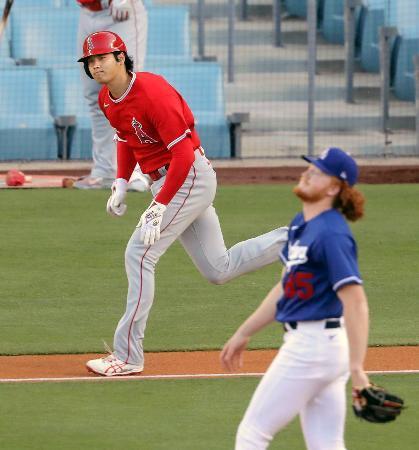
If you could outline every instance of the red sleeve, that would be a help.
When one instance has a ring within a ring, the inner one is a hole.
[[[195,159],[193,144],[190,138],[185,138],[172,147],[172,157],[168,171],[163,185],[155,200],[160,203],[167,205],[177,192],[184,182]]]
[[[134,169],[136,164],[136,160],[133,152],[129,149],[128,145],[125,141],[117,140],[117,178],[125,178],[128,182]]]

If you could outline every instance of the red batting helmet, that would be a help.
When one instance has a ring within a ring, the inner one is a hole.
[[[83,62],[86,74],[91,78],[93,78],[89,70],[87,60],[89,56],[118,52],[123,52],[127,53],[127,48],[120,36],[115,33],[108,31],[101,31],[90,34],[85,40],[83,46],[83,56],[77,62]]]
[[[83,46],[83,56],[77,62],[84,62],[89,56],[117,52],[127,52],[126,46],[122,39],[115,33],[108,31],[101,31],[90,34],[85,40]]]
[[[22,186],[25,182],[25,177],[24,173],[16,169],[12,169],[7,172],[6,177],[6,182],[7,186]]]

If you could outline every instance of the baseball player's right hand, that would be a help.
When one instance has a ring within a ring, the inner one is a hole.
[[[106,210],[108,214],[119,217],[125,214],[127,208],[127,204],[123,203],[126,195],[128,184],[126,180],[122,178],[117,178],[113,183],[111,189],[111,195],[107,202]]]
[[[224,346],[221,352],[220,357],[221,363],[224,368],[231,372],[241,368],[243,364],[243,352],[246,348],[249,342],[250,338],[244,335],[237,331],[227,342]]]
[[[140,228],[140,240],[146,245],[152,245],[160,239],[161,228],[161,224],[163,219],[163,214],[166,210],[166,206],[153,200],[152,202],[142,215],[136,228]]]
[[[129,17],[132,12],[132,9],[130,0],[113,0],[110,6],[110,11],[113,18],[115,22],[120,22],[128,20]]]

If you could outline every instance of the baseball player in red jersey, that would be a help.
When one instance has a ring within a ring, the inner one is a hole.
[[[79,61],[84,63],[85,72],[103,85],[99,95],[99,105],[111,124],[116,129],[117,151],[117,177],[111,188],[111,195],[107,203],[107,213],[120,217],[126,212],[125,198],[128,180],[136,164],[140,165],[142,171],[150,177],[153,200],[142,216],[127,246],[125,258],[128,283],[127,308],[116,329],[114,339],[114,351],[108,357],[87,361],[87,369],[97,374],[109,376],[140,373],[144,366],[143,341],[147,318],[154,298],[154,269],[159,259],[175,240],[179,240],[201,273],[210,281],[216,284],[222,284],[238,276],[277,261],[279,252],[287,238],[287,228],[279,228],[260,236],[240,243],[227,250],[225,246],[218,218],[212,203],[216,192],[216,176],[211,164],[205,156],[195,126],[193,113],[181,95],[161,76],[144,72],[132,73],[132,62],[126,53],[126,46],[119,36],[109,31],[102,31],[88,36],[83,47],[83,56]]]
[[[135,70],[143,70],[147,41],[147,29],[148,23],[147,12],[141,0],[73,0],[80,5],[80,14],[78,32],[78,48],[81,48],[87,36],[96,31],[106,29],[117,33],[124,39],[130,55],[133,55],[134,66]],[[74,183],[74,187],[80,189],[88,189],[109,188],[114,180],[116,172],[116,149],[113,140],[114,131],[100,110],[97,101],[98,94],[101,87],[97,82],[89,77],[82,76],[83,92],[89,107],[92,129],[92,152],[93,166],[89,175],[78,180]],[[129,190],[148,191],[149,183],[137,167],[130,182]]]

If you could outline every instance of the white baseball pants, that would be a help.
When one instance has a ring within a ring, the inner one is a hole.
[[[147,40],[147,12],[141,0],[130,0],[134,13],[130,15],[128,20],[121,22],[114,22],[109,9],[93,12],[85,8],[81,8],[78,33],[78,48],[80,52],[83,47],[83,43],[86,37],[93,32],[105,30],[117,33],[126,44],[129,56],[133,58],[135,71],[143,70],[145,57]],[[87,101],[91,117],[92,135],[92,150],[93,166],[91,172],[91,177],[116,178],[116,147],[113,137],[115,132],[98,106],[98,94],[102,86],[86,75],[81,64],[81,76],[84,95]]]
[[[299,322],[296,330],[287,331],[284,336],[284,343],[257,388],[237,431],[235,450],[262,450],[267,448],[275,435],[299,414],[306,445],[308,450],[345,450],[344,437],[344,426],[346,410],[346,399],[345,388],[349,375],[349,352],[346,332],[344,328],[324,329],[325,321]]]
[[[147,320],[154,296],[154,277],[155,267],[159,259],[176,239],[179,240],[203,276],[213,283],[221,284],[245,273],[253,271],[278,260],[280,251],[287,238],[287,228],[281,228],[237,244],[227,251],[218,218],[212,203],[216,192],[216,175],[208,160],[196,149],[195,160],[183,185],[169,204],[163,216],[160,240],[152,245],[144,245],[140,240],[140,229],[136,228],[126,248],[125,262],[128,281],[127,305],[125,313],[119,322],[114,337],[114,352],[118,359],[133,364],[142,366],[144,362],[143,341]],[[164,182],[164,177],[151,185],[152,192],[155,197]]]

